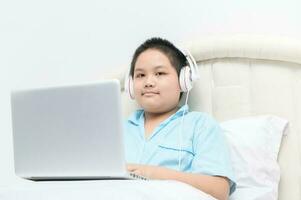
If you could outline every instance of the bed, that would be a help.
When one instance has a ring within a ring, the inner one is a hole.
[[[238,35],[229,37],[221,37],[203,38],[196,40],[188,46],[197,60],[200,66],[201,79],[195,91],[195,97],[191,98],[191,104],[195,109],[205,111],[210,113],[220,121],[236,118],[254,115],[273,114],[284,118],[289,121],[288,131],[285,137],[283,137],[278,159],[280,167],[281,175],[279,187],[279,200],[296,200],[301,198],[301,163],[300,159],[301,131],[301,45],[300,41],[282,37],[260,36],[246,36]]]
[[[231,135],[231,141],[239,141],[250,136],[252,140],[246,139],[244,147],[248,145],[255,151],[259,150],[256,145],[266,146],[262,151],[272,152],[272,156],[266,159],[256,152],[257,160],[245,163],[246,167],[251,170],[249,175],[256,176],[256,166],[264,180],[262,182],[245,176],[239,180],[238,189],[248,191],[231,196],[230,200],[272,200],[276,199],[283,200],[299,200],[301,196],[301,158],[300,153],[301,135],[301,41],[289,38],[251,35],[234,35],[226,36],[203,37],[192,39],[182,45],[191,51],[199,66],[200,79],[195,84],[189,98],[189,105],[191,109],[210,113],[220,122],[225,130],[231,129],[235,123],[245,123],[248,129],[240,139],[239,135]],[[5,188],[0,192],[0,199],[64,199],[68,198],[79,199],[189,199],[209,200],[213,198],[185,184],[175,181],[98,181],[32,182],[16,178],[16,182]],[[124,115],[127,116],[138,106],[123,93],[123,101]],[[127,67],[122,68],[109,77],[119,78],[122,84]],[[264,144],[257,139],[268,132],[268,136]],[[257,184],[254,190],[247,190],[252,183]],[[255,155],[253,151],[247,151],[248,155]],[[277,129],[270,128],[272,121]],[[253,181],[244,182],[247,178]],[[256,196],[248,195],[256,192]],[[262,120],[268,125],[263,126]],[[269,143],[275,144],[272,148]],[[239,183],[249,183],[244,185]],[[283,122],[287,120],[288,124]]]

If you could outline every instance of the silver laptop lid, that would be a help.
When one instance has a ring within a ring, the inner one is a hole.
[[[52,178],[86,178],[123,176],[126,172],[123,139],[123,133],[120,86],[118,80],[109,80],[92,83],[65,86],[13,91],[11,97],[15,168],[16,174],[22,177],[35,179]]]

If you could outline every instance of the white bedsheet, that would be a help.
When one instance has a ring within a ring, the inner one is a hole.
[[[146,199],[154,200],[158,199],[171,200],[183,199],[196,200],[215,200],[211,196],[196,189],[186,184],[176,181],[151,181],[117,180],[95,180],[91,181],[57,181],[41,182],[25,181],[21,183],[10,186],[0,188],[0,200],[64,200],[68,199],[77,200],[118,200],[122,199],[137,200],[148,200]]]

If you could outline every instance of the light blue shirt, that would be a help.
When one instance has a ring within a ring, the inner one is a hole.
[[[184,105],[179,110],[157,126],[148,138],[146,139],[144,135],[144,110],[136,110],[128,119],[125,123],[125,135],[126,161],[129,163],[134,163],[161,166],[180,171],[192,173],[198,173],[207,175],[227,177],[230,181],[230,195],[235,189],[236,185],[230,160],[228,147],[225,140],[220,127],[216,121],[206,113],[198,112],[188,112],[188,106]],[[181,131],[181,127],[182,115],[185,110],[185,115]],[[181,161],[180,169],[178,169],[179,157]]]

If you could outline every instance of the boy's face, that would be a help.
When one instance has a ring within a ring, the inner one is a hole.
[[[172,65],[166,55],[158,50],[154,49],[148,49],[139,55],[136,61],[133,79],[134,81],[134,90],[135,98],[137,102],[146,112],[155,113],[160,113],[169,111],[173,109],[178,105],[180,94],[180,89],[178,77],[176,70]]]

